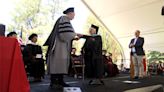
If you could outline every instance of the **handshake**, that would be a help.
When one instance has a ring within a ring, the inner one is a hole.
[[[82,37],[84,36],[81,34],[77,34],[74,38],[74,40],[78,40]]]

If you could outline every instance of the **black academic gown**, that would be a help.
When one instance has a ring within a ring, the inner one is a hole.
[[[55,24],[52,30],[52,31],[49,36],[45,43],[44,42],[43,46],[48,46],[48,48],[46,54],[46,59],[47,61],[48,54],[49,52],[52,48],[54,44],[55,39],[56,35],[57,37],[58,31],[56,31],[58,28],[60,19],[61,19],[61,17],[59,18],[58,19]]]
[[[42,51],[41,46],[37,45],[29,44],[27,44],[27,47],[26,45],[23,51],[23,56],[24,62],[26,66],[26,73],[27,71],[30,75],[31,76],[36,78],[41,77],[43,77],[45,72],[44,66],[44,62],[43,57],[41,57],[37,58],[36,55],[38,54],[42,55]]]
[[[102,39],[100,35],[97,35],[93,36],[85,36],[81,37],[86,39],[86,40],[82,49],[83,49],[84,58],[85,64],[85,76],[89,78],[101,78],[103,76],[103,72],[104,68],[103,70],[104,67],[102,59]]]

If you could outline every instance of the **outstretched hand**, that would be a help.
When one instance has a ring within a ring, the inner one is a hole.
[[[79,40],[80,39],[79,36],[75,36],[73,40]]]
[[[77,34],[74,38],[74,40],[78,40],[84,36],[85,35],[81,34],[77,33]]]
[[[84,34],[77,34],[77,35],[79,38],[84,36],[82,35]]]

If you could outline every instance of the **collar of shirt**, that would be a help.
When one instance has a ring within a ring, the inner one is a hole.
[[[36,45],[37,45],[37,44],[31,41],[30,40],[29,44]]]
[[[94,36],[92,37],[97,36],[97,34],[93,34],[90,36]]]
[[[134,40],[133,44],[135,44],[137,41],[138,37],[137,36]]]

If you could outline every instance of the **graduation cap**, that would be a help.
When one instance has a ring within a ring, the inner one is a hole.
[[[90,26],[95,29],[96,29],[96,35],[98,32],[99,27],[93,24]]]
[[[71,8],[67,8],[64,12],[63,10],[63,14],[66,14],[70,12],[74,12],[74,8],[73,7],[69,7]]]

